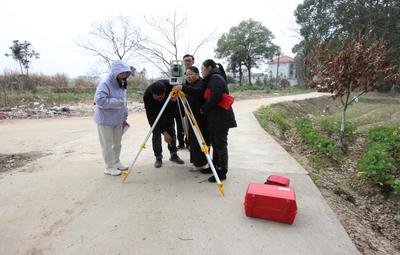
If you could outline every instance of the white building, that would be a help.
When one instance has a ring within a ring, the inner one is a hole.
[[[294,59],[288,56],[284,55],[281,56],[268,63],[267,70],[268,77],[275,79],[277,77],[277,73],[279,79],[287,79],[291,86],[296,85],[297,85],[297,79],[295,65]]]

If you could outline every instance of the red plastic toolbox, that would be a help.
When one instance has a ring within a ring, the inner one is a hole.
[[[250,183],[246,192],[244,205],[245,211],[246,216],[266,219],[290,224],[294,222],[295,217],[297,213],[297,206],[296,201],[295,190],[291,188],[273,185],[262,184],[254,183]]]
[[[287,178],[283,176],[275,175],[270,175],[265,183],[265,184],[276,185],[280,186],[289,187],[290,183],[290,180]]]

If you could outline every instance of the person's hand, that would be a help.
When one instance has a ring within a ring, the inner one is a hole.
[[[168,132],[166,131],[163,132],[164,140],[167,144],[171,145],[172,139],[172,138]]]
[[[173,102],[176,102],[177,100],[178,94],[176,93],[174,93],[171,98],[172,103]]]
[[[172,90],[175,92],[181,91],[182,89],[182,85],[175,85]]]

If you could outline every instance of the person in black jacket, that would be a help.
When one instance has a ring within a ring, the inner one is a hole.
[[[174,111],[176,107],[176,98],[171,98],[171,99],[158,122],[152,133],[152,139],[153,151],[156,158],[154,165],[157,169],[162,166],[162,148],[161,135],[164,135],[164,141],[168,144],[168,148],[170,152],[170,161],[180,164],[184,164],[184,161],[177,155],[176,138],[174,123]],[[145,91],[143,98],[147,119],[151,127],[156,119],[161,109],[165,103],[172,89],[168,80],[161,80],[151,84]]]
[[[232,107],[227,110],[217,105],[219,102],[223,93],[229,94],[225,72],[221,64],[217,64],[214,60],[209,59],[204,61],[202,65],[201,71],[206,88],[211,90],[211,95],[203,105],[201,106],[200,111],[205,114],[211,143],[213,150],[213,162],[216,167],[220,180],[225,180],[228,169],[228,148],[227,150],[228,134],[229,128],[237,127],[237,125]],[[212,176],[207,180],[210,182],[216,182],[214,176]]]
[[[205,115],[200,113],[200,107],[205,103],[205,99],[203,97],[205,86],[202,79],[200,77],[199,71],[197,67],[193,66],[187,68],[185,74],[186,82],[182,85],[178,85],[174,86],[173,90],[178,91],[182,90],[186,94],[188,102],[198,125],[201,133],[207,145],[209,145],[208,138],[208,133],[206,128],[206,124]],[[206,171],[209,173],[211,172],[209,168],[207,160],[196,138],[193,130],[191,125],[189,129],[189,134],[190,162],[193,163],[193,171],[197,171],[199,170],[203,172]]]

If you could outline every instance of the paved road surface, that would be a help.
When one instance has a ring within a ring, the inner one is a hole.
[[[143,151],[127,183],[122,184],[120,177],[104,176],[96,127],[90,118],[77,118],[34,120],[6,120],[0,122],[0,153],[13,153],[37,151],[49,154],[24,167],[7,173],[0,173],[0,254],[228,254],[342,254],[360,254],[329,207],[303,168],[261,128],[252,113],[262,104],[321,96],[316,93],[303,95],[242,101],[235,102],[234,108],[239,127],[230,131],[229,138],[230,167],[228,178],[225,183],[225,197],[221,197],[216,186],[205,181],[208,176],[188,171],[189,165],[179,166],[165,159],[163,168],[153,169],[153,158],[150,141],[147,149]],[[290,225],[245,217],[243,209],[244,194],[250,181],[263,182],[271,173],[279,173],[291,178],[292,187],[296,189],[299,211],[294,224]],[[149,129],[144,113],[134,113],[129,116],[131,127],[123,139],[122,160],[128,163],[134,156]],[[183,151],[180,156],[188,163],[189,152]]]

